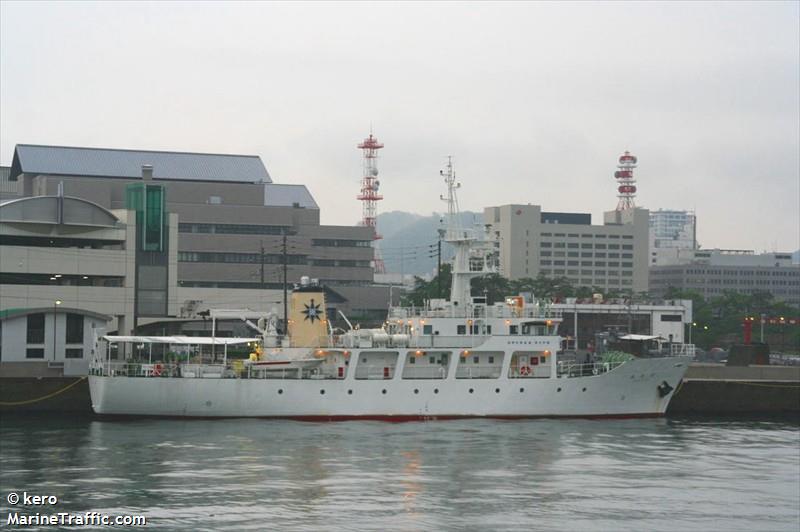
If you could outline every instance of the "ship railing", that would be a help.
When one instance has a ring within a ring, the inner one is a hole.
[[[242,372],[234,372],[234,377],[248,379],[269,379],[292,380],[342,380],[346,377],[343,369],[341,373],[333,369],[328,370],[318,367],[271,369],[269,370],[252,366],[247,366]]]
[[[156,362],[155,363],[112,361],[105,361],[101,363],[93,365],[90,369],[90,375],[95,375],[117,377],[177,377],[182,376],[181,368],[181,364]]]
[[[671,343],[669,351],[669,356],[689,356],[694,357],[696,353],[696,349],[694,344],[680,343]]]
[[[396,366],[374,365],[369,365],[359,364],[356,366],[355,379],[360,380],[389,380],[394,378],[396,370]]]
[[[402,379],[445,379],[449,368],[445,365],[422,367],[414,367],[406,365],[402,373]]]
[[[496,307],[481,307],[463,309],[452,307],[447,308],[427,309],[420,307],[391,307],[388,316],[388,320],[398,319],[421,318],[451,318],[460,319],[491,318],[504,319],[519,318],[542,319],[558,319],[562,318],[562,312],[548,307],[525,307],[521,308],[504,306],[500,308]]]
[[[524,364],[520,365],[512,362],[512,364],[509,369],[509,378],[514,379],[525,379],[550,378],[551,374],[551,364],[528,365]]]
[[[502,372],[502,368],[499,364],[475,365],[471,364],[467,365],[460,364],[456,369],[455,379],[495,379],[499,378]]]
[[[416,348],[471,348],[478,347],[486,342],[491,337],[487,335],[464,335],[454,336],[432,335],[426,335],[412,336],[409,340],[409,347]]]
[[[584,363],[580,364],[558,361],[557,376],[560,378],[587,377],[601,375],[611,371],[625,363],[625,361],[604,362]]]
[[[287,379],[304,380],[335,379],[342,380],[345,376],[345,371],[340,372],[338,367],[330,368],[309,367],[301,368],[288,368],[279,370],[254,367],[246,364],[241,360],[232,360],[225,364],[173,363],[154,362],[156,363],[138,362],[104,361],[93,365],[90,369],[90,375],[118,377],[159,377],[217,379],[233,378],[256,379]],[[395,374],[392,368],[391,375]]]

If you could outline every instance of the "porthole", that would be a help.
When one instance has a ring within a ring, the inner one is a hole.
[[[583,390],[581,391],[586,392],[587,388],[586,389],[585,387],[581,389]]]
[[[524,388],[521,388],[519,389],[520,393],[524,393]]]
[[[320,392],[321,395],[324,395],[325,394],[325,390],[323,389],[321,389]]]
[[[439,392],[438,388],[435,388],[434,390],[434,394],[438,394]]]
[[[470,394],[474,393],[474,389],[472,388],[470,388],[469,391]]]
[[[419,393],[419,389],[414,389],[414,394],[418,394]]]
[[[385,389],[383,389],[382,392],[382,394],[385,394],[383,395],[387,394],[387,390]]]
[[[347,393],[349,394],[347,395],[351,395],[353,394],[353,390],[351,389],[349,389]]]
[[[558,389],[557,387],[557,392],[561,392],[562,389],[559,387]]]
[[[500,388],[496,388],[495,391],[498,395],[500,392]]]
[[[278,392],[278,394],[283,394],[283,389],[279,389]]]

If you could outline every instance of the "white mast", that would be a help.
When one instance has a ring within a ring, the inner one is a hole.
[[[479,237],[476,231],[471,228],[462,228],[460,221],[460,214],[456,191],[461,185],[457,183],[452,163],[452,157],[448,157],[447,169],[439,172],[447,186],[447,195],[439,198],[447,203],[447,222],[444,240],[454,247],[455,253],[453,261],[450,300],[453,305],[462,308],[471,303],[471,292],[470,287],[471,279],[496,271],[492,264],[490,259],[492,252],[491,245],[484,239]]]

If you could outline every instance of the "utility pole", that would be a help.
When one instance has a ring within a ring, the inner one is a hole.
[[[437,288],[436,295],[438,298],[442,298],[441,263],[441,236],[442,230],[440,230],[440,238],[436,244],[430,244],[428,247],[428,258],[434,258],[434,252],[437,257]],[[434,251],[433,247],[436,247],[436,251]]]
[[[442,273],[441,268],[441,252],[442,242],[440,238],[437,243],[437,294],[439,298],[442,298],[442,281],[441,277]]]
[[[284,233],[282,241],[283,269],[283,306],[284,328],[284,336],[288,336],[288,304],[287,299],[288,295],[287,276],[288,265],[287,248],[287,237]]]
[[[263,243],[263,239],[261,242],[260,255],[260,288],[263,290],[265,287],[264,275],[265,265],[265,255]]]
[[[437,294],[439,298],[443,297],[441,282],[441,277],[442,273],[441,268],[441,263],[442,241],[445,235],[445,230],[441,228],[437,230],[438,234],[437,249]]]

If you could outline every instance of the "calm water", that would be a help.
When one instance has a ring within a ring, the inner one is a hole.
[[[490,421],[476,420],[394,424],[378,422],[316,423],[252,420],[193,421],[157,420],[115,421],[73,420],[50,417],[27,420],[4,417],[1,428],[0,517],[4,530],[8,511],[7,492],[27,490],[56,495],[60,500],[56,511],[97,511],[108,514],[145,514],[149,520],[148,530],[659,530],[788,530],[800,530],[800,425],[790,422],[662,420],[598,421]]]

